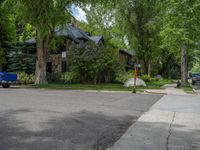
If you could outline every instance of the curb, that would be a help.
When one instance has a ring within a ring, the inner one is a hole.
[[[167,93],[164,93],[152,92],[145,90],[144,92],[151,94],[158,94],[167,95]]]

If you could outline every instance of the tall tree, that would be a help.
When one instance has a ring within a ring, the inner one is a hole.
[[[85,5],[81,5],[81,8],[85,11],[87,19],[87,22],[79,23],[80,26],[86,31],[87,31],[93,35],[101,35],[104,37],[105,43],[106,44],[108,43],[120,48],[127,48],[127,46],[125,43],[125,34],[122,32],[118,23],[116,23],[116,19],[115,17],[116,13],[116,9],[114,7],[113,9],[114,3],[110,3],[106,4],[98,3],[91,5],[90,6],[87,2]]]
[[[66,11],[66,9],[69,5],[71,1],[61,0],[39,0],[35,1],[31,0],[17,0],[19,1],[11,0],[5,0],[4,5],[4,7],[14,6],[13,7],[15,11],[14,11],[24,23],[28,23],[34,27],[35,27],[36,31],[37,46],[36,59],[36,71],[35,69],[36,79],[35,84],[43,84],[47,83],[46,72],[46,55],[48,50],[49,40],[50,37],[53,30],[54,30],[55,26],[60,25],[66,23],[66,21],[69,17],[69,12]]]
[[[159,29],[160,27],[157,21],[160,13],[162,3],[158,0],[142,0],[138,1],[134,0],[129,0],[124,2],[118,3],[118,10],[119,14],[117,20],[121,26],[122,31],[123,30],[127,37],[129,45],[133,48],[134,48],[138,59],[142,64],[143,72],[150,75],[151,73],[151,66],[155,58],[158,53],[159,47]]]
[[[174,53],[174,51],[181,61],[180,66],[181,64],[181,82],[183,86],[187,83],[187,79],[188,65],[191,64],[191,55],[195,48],[199,47],[199,24],[200,26],[199,15],[200,6],[198,0],[179,0],[173,1],[175,0],[169,0],[166,4],[166,9],[164,10],[163,21],[163,27],[161,33],[163,46],[167,48]]]
[[[16,34],[15,32],[15,28],[14,19],[12,15],[5,9],[0,9],[0,71],[5,67],[3,67],[6,63],[6,57],[5,59],[7,49],[9,49],[13,42],[14,43],[15,41]],[[0,0],[0,8],[1,8],[3,1],[4,0]]]

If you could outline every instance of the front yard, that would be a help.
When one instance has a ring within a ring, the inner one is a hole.
[[[96,90],[101,91],[105,90],[108,91],[132,91],[132,87],[124,87],[123,84],[116,83],[98,84],[97,85],[91,84],[74,84],[50,83],[51,84],[37,85],[28,85],[28,87],[35,88],[55,89],[59,89],[74,90]],[[162,80],[158,81],[152,81],[148,83],[146,87],[143,86],[137,87],[137,91],[143,91],[143,89],[161,89],[163,85],[172,83],[172,81],[170,80]]]

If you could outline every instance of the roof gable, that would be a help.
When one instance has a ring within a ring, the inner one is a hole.
[[[67,37],[71,39],[73,41],[77,43],[81,43],[81,40],[90,41],[95,42],[95,44],[99,45],[101,41],[103,44],[103,36],[89,36],[89,34],[85,32],[78,28],[71,25],[66,25],[68,26],[65,26],[61,28],[57,28],[55,31],[55,35],[61,37]],[[30,39],[25,41],[25,44],[30,45],[36,44],[36,38],[32,38]]]

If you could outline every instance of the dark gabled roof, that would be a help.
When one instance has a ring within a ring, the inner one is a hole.
[[[83,31],[80,29],[71,25],[67,25],[69,26],[64,26],[63,28],[59,29],[56,31],[55,31],[57,36],[62,36],[71,38],[73,40],[78,43],[80,42],[79,40],[81,39],[90,40],[89,36]]]
[[[90,36],[90,38],[89,36],[90,40],[94,41],[96,45],[97,43],[97,45],[100,44],[101,41],[103,44],[103,36]]]
[[[77,43],[81,43],[80,39],[81,40],[87,40],[95,42],[96,45],[100,44],[101,40],[103,43],[103,36],[89,36],[89,34],[85,32],[78,28],[71,25],[66,25],[68,26],[65,26],[61,28],[57,28],[55,31],[56,36],[64,37],[68,37],[69,38],[75,42]],[[36,44],[36,38],[32,38],[30,39],[25,41],[25,44],[30,45]]]
[[[128,55],[132,57],[133,56],[133,52],[132,54],[131,52],[126,50],[127,49],[121,49],[118,51],[124,54]]]
[[[78,43],[80,42],[72,33],[68,28],[66,25],[65,27],[64,27],[61,29],[57,29],[55,32],[56,36],[62,36],[60,37],[64,36],[62,37],[68,37],[75,42]]]

